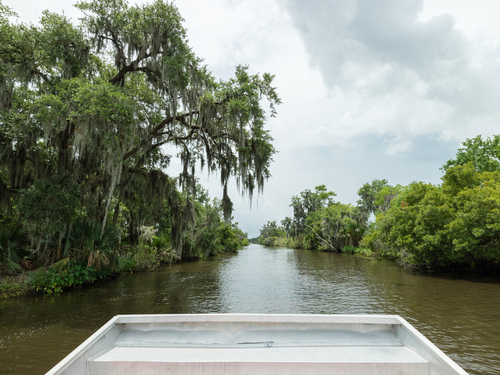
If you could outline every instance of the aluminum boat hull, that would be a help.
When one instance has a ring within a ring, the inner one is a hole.
[[[262,314],[184,314],[180,315],[119,315],[112,319],[46,374],[51,375],[145,375],[170,374],[197,375],[201,374],[234,375],[267,374],[280,375],[304,374],[371,375],[466,375],[467,373],[401,317],[390,315],[284,315]]]

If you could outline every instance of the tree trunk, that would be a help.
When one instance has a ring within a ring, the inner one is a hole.
[[[120,213],[120,200],[118,200],[114,210],[113,223],[113,227],[116,227],[117,225],[118,217]]]

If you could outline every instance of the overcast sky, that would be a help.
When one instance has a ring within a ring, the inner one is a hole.
[[[267,123],[279,152],[271,169],[273,176],[266,184],[264,194],[253,199],[251,210],[248,200],[239,197],[234,182],[230,190],[234,203],[234,218],[251,237],[257,236],[262,225],[269,220],[280,220],[293,214],[289,204],[292,196],[321,184],[337,193],[337,199],[344,203],[356,203],[358,188],[376,178],[387,178],[391,184],[405,184],[417,180],[438,184],[443,173],[438,169],[454,155],[461,142],[477,135],[489,136],[499,133],[500,115],[500,2],[488,0],[355,0],[177,0],[176,4],[185,20],[189,39],[195,53],[202,58],[217,78],[229,78],[238,64],[249,64],[251,73],[268,72],[276,75],[275,84],[284,103],[278,107],[278,116]],[[62,12],[76,20],[79,16],[71,1],[2,0],[25,21],[37,22],[43,9]],[[221,196],[218,176],[201,176],[201,182],[213,196]],[[172,174],[180,170],[180,164],[174,160],[171,169]]]

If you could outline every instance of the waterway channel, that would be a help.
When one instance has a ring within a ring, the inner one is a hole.
[[[0,374],[43,374],[58,362],[113,316],[121,314],[222,313],[398,314],[406,319],[468,372],[474,375],[500,374],[500,281],[493,278],[460,278],[447,275],[425,274],[405,270],[388,261],[364,260],[353,256],[280,248],[266,248],[259,245],[251,245],[237,253],[166,267],[156,272],[126,275],[117,279],[56,295],[18,298],[0,302]]]

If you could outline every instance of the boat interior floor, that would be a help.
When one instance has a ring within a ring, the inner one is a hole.
[[[126,324],[113,345],[87,360],[87,369],[89,375],[176,374],[190,375],[201,374],[229,374],[233,375],[256,374],[274,374],[278,375],[305,374],[368,375],[395,374],[430,375],[430,363],[400,342],[391,325],[375,324],[310,325],[287,324],[252,327],[235,324],[182,324],[166,325],[156,324],[140,325]]]

